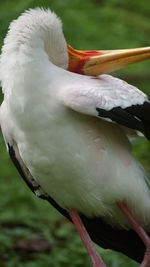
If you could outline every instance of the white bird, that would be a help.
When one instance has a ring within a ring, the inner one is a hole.
[[[139,262],[144,258],[141,266],[146,267],[150,265],[150,240],[145,231],[149,231],[150,223],[150,199],[149,182],[145,171],[132,155],[131,146],[128,136],[129,128],[131,128],[131,132],[140,132],[150,139],[150,103],[146,95],[136,88],[119,79],[101,73],[106,73],[134,62],[150,58],[150,48],[145,48],[125,50],[103,51],[77,51],[67,45],[62,30],[61,20],[49,10],[37,9],[24,12],[17,20],[11,23],[8,33],[5,39],[0,60],[0,78],[4,95],[4,99],[0,109],[0,124],[9,154],[24,179],[33,192],[41,198],[46,199],[62,213],[73,221],[90,255],[94,267],[106,266],[96,252],[90,238],[100,246],[122,252],[131,258]],[[82,74],[93,75],[88,76]]]

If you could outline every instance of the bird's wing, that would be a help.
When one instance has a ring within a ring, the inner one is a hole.
[[[23,178],[26,183],[32,191],[33,193],[39,197],[45,199],[49,197],[47,195],[40,186],[35,180],[32,176],[29,170],[26,166],[20,155],[18,147],[16,142],[14,140],[11,144],[7,142],[7,146],[10,157],[20,174]]]
[[[20,154],[17,143],[15,141],[7,142],[7,140],[5,139],[8,151],[9,154],[11,159],[18,171],[21,176],[25,182],[34,194],[40,198],[46,200],[52,205],[62,214],[69,219],[70,219],[68,212],[64,209],[62,208],[48,195],[47,194],[36,181],[25,164]]]
[[[87,82],[82,82],[74,85],[70,88],[61,92],[61,98],[64,104],[69,107],[78,112],[94,116],[100,117],[107,120],[112,121],[129,128],[142,132],[146,136],[150,139],[150,103],[146,95],[134,86],[130,85],[124,81],[109,75],[102,75],[97,78],[88,78]]]

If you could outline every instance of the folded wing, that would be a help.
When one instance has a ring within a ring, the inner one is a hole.
[[[118,123],[119,124],[128,128],[142,132],[150,140],[150,103],[146,95],[134,86],[130,85],[122,80],[113,77],[108,75],[101,75],[97,79],[89,78],[92,80],[87,79],[87,83],[80,83],[73,88],[68,89],[62,91],[62,99],[65,105],[81,113],[99,117],[103,119]]]

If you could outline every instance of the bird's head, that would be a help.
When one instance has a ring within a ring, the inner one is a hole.
[[[73,49],[71,46],[67,45],[63,32],[61,20],[57,16],[56,14],[49,9],[35,8],[37,9],[31,9],[25,12],[16,20],[11,23],[9,29],[8,33],[5,39],[0,60],[0,79],[3,80],[3,76],[7,73],[8,77],[11,77],[11,73],[13,73],[14,69],[18,64],[15,63],[18,62],[24,64],[29,61],[25,58],[29,55],[34,60],[41,62],[41,56],[43,52],[46,52],[50,62],[61,68],[67,69],[70,71],[86,75],[96,76],[104,73],[108,73],[121,68],[127,65],[150,58],[150,47],[121,50],[105,50],[101,51],[91,50],[85,50],[87,51]],[[20,57],[20,53],[22,53],[22,57]]]

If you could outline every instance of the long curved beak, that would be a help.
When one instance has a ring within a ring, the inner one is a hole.
[[[104,50],[100,51],[92,50],[84,50],[86,51],[72,49],[72,47],[68,45],[69,63],[68,70],[74,72],[86,75],[90,75],[95,76],[102,74],[111,72],[118,69],[122,68],[128,65],[148,59],[150,59],[150,47],[137,48],[133,49],[113,50]]]

